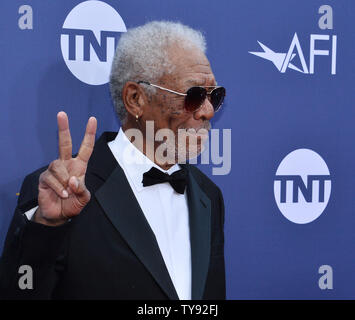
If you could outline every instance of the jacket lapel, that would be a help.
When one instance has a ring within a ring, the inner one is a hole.
[[[115,227],[123,237],[139,259],[141,261],[170,299],[179,299],[163,259],[154,234],[149,225],[131,189],[124,173],[118,164],[113,172],[102,186],[95,194],[97,199],[104,210],[107,216]],[[117,195],[121,195],[119,198]]]
[[[131,248],[170,299],[175,300],[179,299],[167,269],[154,234],[149,225],[131,189],[123,171],[108,148],[107,143],[116,137],[117,132],[105,132],[98,140],[95,145],[95,149],[89,162],[88,170],[101,177],[104,182],[99,189],[95,192],[95,196],[113,225],[125,239]],[[210,200],[200,187],[189,169],[189,165],[182,165],[188,170],[189,180],[187,188],[187,192],[189,211],[192,279],[192,300],[202,300],[209,266],[211,235],[211,205]],[[119,193],[122,197],[116,197]]]
[[[189,181],[187,190],[189,209],[190,236],[191,250],[192,286],[192,300],[198,300],[203,299],[203,295],[209,266],[210,254],[211,232],[211,204],[210,200],[197,183],[190,170],[189,170]]]

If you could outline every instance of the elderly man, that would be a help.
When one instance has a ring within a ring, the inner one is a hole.
[[[190,133],[210,128],[209,122],[223,102],[225,91],[223,87],[218,87],[205,54],[205,41],[200,33],[178,23],[164,22],[153,22],[130,30],[120,38],[113,63],[110,82],[112,96],[122,127],[118,133],[106,132],[95,142],[96,118],[89,119],[82,144],[77,155],[72,158],[72,146],[67,115],[60,111],[57,116],[59,136],[59,159],[26,177],[22,186],[18,205],[8,233],[1,262],[1,293],[5,298],[76,299],[225,299],[224,232],[224,206],[221,190],[197,168],[178,160],[190,158],[202,151],[205,136]],[[24,265],[30,266],[33,272],[33,283],[27,287],[19,268]],[[159,130],[168,130],[171,134],[156,140]],[[189,130],[188,134],[178,139],[179,132]],[[191,152],[193,145],[198,152]],[[151,130],[153,137],[148,137]]]

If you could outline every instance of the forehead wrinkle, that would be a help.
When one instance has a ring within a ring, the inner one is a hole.
[[[203,65],[199,63],[193,63],[195,64],[186,65],[182,67],[183,69],[192,70],[196,70],[197,72],[204,73],[209,73],[211,72],[211,68],[209,64],[207,65]]]
[[[204,85],[209,82],[213,83],[215,86],[216,82],[213,76],[211,77],[206,77],[204,76],[200,78],[188,79],[185,81],[183,81],[187,84],[196,85]],[[203,75],[205,75],[204,73]]]
[[[208,60],[204,61],[201,61],[201,58],[196,58],[195,61],[189,61],[183,60],[185,64],[188,64],[188,67],[192,67],[196,65],[203,67],[210,67],[210,64]]]

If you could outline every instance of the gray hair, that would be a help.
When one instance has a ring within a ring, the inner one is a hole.
[[[154,83],[165,74],[171,74],[174,70],[174,66],[169,60],[168,49],[172,44],[177,44],[185,48],[196,47],[205,53],[206,49],[206,44],[205,39],[202,33],[180,23],[167,21],[154,21],[138,27],[133,28],[122,34],[118,43],[112,65],[110,77],[110,89],[113,102],[118,116],[122,123],[125,121],[127,114],[122,98],[122,91],[124,86],[127,81],[137,81],[141,80]],[[145,88],[148,95],[154,93],[156,89],[150,86]]]

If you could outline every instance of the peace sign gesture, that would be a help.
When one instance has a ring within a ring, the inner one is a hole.
[[[39,190],[38,201],[39,207],[34,216],[34,221],[44,224],[54,226],[62,224],[72,217],[78,215],[89,201],[91,196],[89,191],[85,185],[85,174],[87,169],[87,165],[93,150],[97,125],[97,118],[91,117],[88,121],[85,134],[80,148],[78,154],[74,159],[72,156],[72,142],[69,127],[68,118],[66,112],[59,112],[57,116],[59,140],[59,159],[52,161],[47,170],[42,173],[39,179]]]

